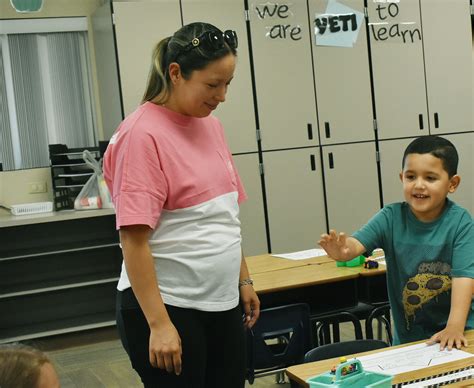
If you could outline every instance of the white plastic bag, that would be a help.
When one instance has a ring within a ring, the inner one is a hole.
[[[92,168],[94,172],[88,180],[76,198],[74,204],[74,208],[77,210],[84,210],[106,208],[113,208],[113,204],[103,175],[101,165],[88,150],[83,150],[83,160]]]

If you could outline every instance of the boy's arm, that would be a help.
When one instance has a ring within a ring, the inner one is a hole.
[[[364,253],[366,249],[358,240],[352,237],[347,237],[345,233],[338,233],[334,230],[330,230],[330,233],[321,235],[321,238],[318,242],[321,247],[325,250],[330,257],[337,261],[347,261],[352,259]]]
[[[451,303],[450,312],[446,328],[432,336],[428,342],[431,344],[436,342],[440,342],[440,349],[443,350],[446,346],[450,351],[454,346],[459,349],[463,346],[467,346],[468,342],[464,335],[464,333],[467,317],[472,303],[473,279],[469,278],[460,277],[458,278],[452,278]]]

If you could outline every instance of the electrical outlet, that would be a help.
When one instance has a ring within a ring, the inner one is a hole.
[[[29,192],[30,194],[41,193],[46,193],[47,191],[47,189],[46,182],[31,182],[33,183],[29,183]]]

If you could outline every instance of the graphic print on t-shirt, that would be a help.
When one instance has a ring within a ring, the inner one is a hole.
[[[414,276],[408,279],[403,289],[403,304],[405,312],[405,317],[408,330],[410,327],[410,322],[414,321],[417,311],[430,301],[439,296],[442,293],[451,290],[451,278],[450,276],[451,268],[449,264],[441,262],[420,263],[418,269],[418,273]]]

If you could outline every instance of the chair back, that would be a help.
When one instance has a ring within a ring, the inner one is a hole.
[[[380,340],[370,339],[363,339],[359,340],[346,341],[324,345],[312,349],[305,354],[304,361],[305,363],[343,356],[383,348],[390,346],[385,342]]]
[[[371,312],[366,320],[365,324],[366,338],[369,339],[373,339],[374,337],[372,325],[374,319],[376,319],[380,324],[384,326],[388,343],[391,344],[393,343],[393,338],[391,325],[390,312],[390,304],[386,304],[376,308]]]
[[[293,304],[264,309],[260,310],[260,316],[253,328],[248,330],[247,339],[248,360],[247,379],[252,384],[260,369],[266,372],[304,362],[303,361],[305,353],[311,348],[310,311],[308,304],[304,303]]]
[[[340,323],[347,322],[351,322],[353,326],[355,339],[363,339],[362,327],[358,317],[354,314],[348,311],[337,311],[333,312],[330,312],[326,314],[316,315],[311,317],[311,321],[314,325],[314,334],[313,341],[315,346],[318,346],[328,344],[332,342],[340,342]],[[332,328],[332,336],[331,333],[331,326]]]

